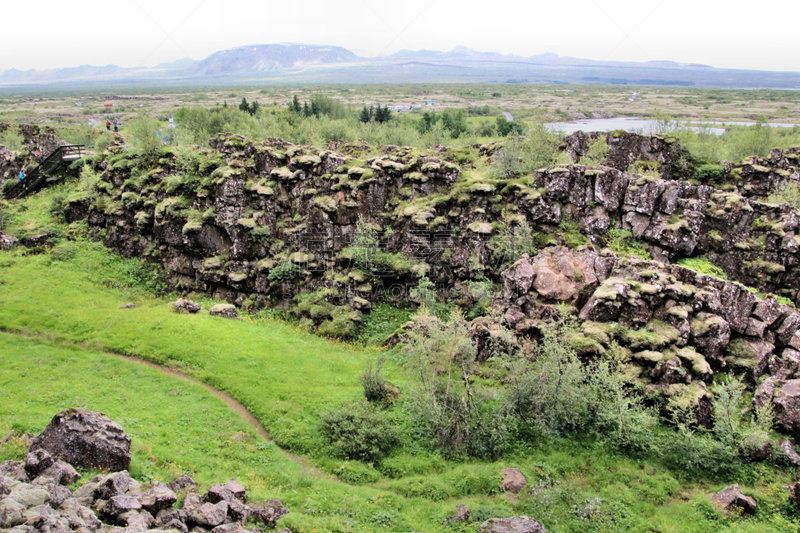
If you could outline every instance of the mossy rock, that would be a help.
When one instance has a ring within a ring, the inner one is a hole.
[[[137,226],[137,227],[141,228],[145,227],[151,223],[152,219],[152,213],[144,211],[138,211],[134,216],[134,220]]]
[[[182,234],[187,235],[198,232],[202,229],[203,224],[202,220],[194,219],[190,219],[182,226]]]
[[[228,278],[233,282],[237,283],[246,280],[248,276],[245,273],[241,272],[232,272],[227,275]]]
[[[307,264],[314,260],[314,255],[307,253],[298,251],[293,253],[288,257],[290,261],[295,264]]]
[[[125,208],[122,202],[111,202],[105,207],[104,212],[106,215],[117,216],[121,216],[125,214]]]
[[[594,292],[593,295],[596,299],[614,301],[620,296],[624,295],[626,291],[626,284],[621,278],[615,277],[611,277],[602,282]]]
[[[361,167],[355,166],[347,169],[347,172],[346,172],[348,176],[359,177],[363,175],[368,172],[368,169]]]
[[[257,226],[256,220],[252,218],[238,218],[237,223],[240,227],[252,230]]]
[[[658,320],[652,320],[643,328],[636,330],[627,330],[623,332],[621,336],[623,341],[633,350],[650,350],[657,351],[664,347],[674,344],[680,339],[680,332],[674,327]]]
[[[491,223],[485,222],[481,222],[477,221],[469,224],[468,229],[474,233],[484,235],[490,235],[494,233],[494,227]]]
[[[348,277],[357,283],[361,283],[367,280],[367,275],[364,271],[360,270],[353,270],[349,272]]]
[[[701,378],[709,377],[713,371],[703,355],[699,353],[691,347],[684,347],[677,350],[676,354],[680,359],[689,363],[692,373]]]
[[[494,193],[496,189],[495,185],[491,183],[481,182],[470,184],[467,189],[469,192],[478,193],[485,193],[487,194]]]
[[[420,172],[411,172],[405,175],[405,179],[412,182],[421,183],[425,183],[429,180],[428,176]]]
[[[599,343],[608,346],[612,339],[612,328],[617,325],[614,323],[606,323],[602,322],[586,321],[581,326],[581,332],[587,337],[593,339]]]
[[[440,163],[431,161],[432,162],[427,162],[422,165],[421,171],[425,173],[435,173],[440,171],[442,167],[441,167]]]
[[[605,348],[599,342],[594,339],[579,333],[570,336],[566,339],[568,344],[579,356],[594,355],[601,355],[605,352]]]
[[[684,320],[688,319],[691,309],[689,306],[679,305],[674,305],[667,310],[666,314],[669,316]]]
[[[664,359],[664,354],[658,351],[648,350],[642,350],[644,351],[634,352],[632,355],[633,358],[637,360],[642,361],[649,363],[656,364]]]
[[[256,267],[258,271],[262,272],[271,270],[276,264],[275,260],[271,258],[263,258],[256,263]]]
[[[322,161],[320,157],[312,154],[306,155],[300,155],[292,158],[291,163],[293,166],[305,168],[309,168],[320,165]]]
[[[221,268],[223,264],[223,258],[216,256],[215,257],[205,258],[203,265],[203,270],[217,270]]]
[[[284,181],[288,181],[294,179],[297,174],[286,167],[277,167],[270,172],[270,176],[277,180]]]
[[[328,213],[334,213],[337,211],[338,207],[336,200],[333,197],[321,195],[314,197],[313,204]]]
[[[705,313],[700,313],[691,320],[690,325],[691,332],[694,337],[701,337],[705,335],[714,328],[718,330],[726,325],[726,321],[721,317],[716,315]]]

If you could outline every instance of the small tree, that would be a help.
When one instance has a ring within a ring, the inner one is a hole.
[[[373,225],[360,216],[356,223],[356,230],[351,248],[354,252],[353,262],[358,267],[369,271],[374,267],[380,247],[378,232]]]
[[[303,114],[305,117],[309,117],[311,114],[311,110],[308,103],[309,102],[305,102],[304,101],[302,111],[303,109]]]
[[[423,309],[415,316],[413,328],[407,334],[406,342],[401,345],[401,352],[416,377],[416,387],[409,406],[421,437],[431,437],[445,452],[459,454],[468,450],[477,408],[471,382],[471,377],[477,351],[469,336],[467,323],[458,311],[454,311],[449,322],[443,322]]]
[[[250,107],[246,99],[246,97],[243,97],[241,102],[239,105],[239,110],[242,111],[249,113],[250,111]]]
[[[162,142],[157,133],[160,127],[159,123],[155,118],[145,115],[141,115],[131,120],[128,129],[132,139],[132,146],[137,149],[145,153],[154,153],[159,151],[162,145]]]
[[[379,123],[383,123],[387,122],[392,119],[391,112],[387,106],[382,107],[378,106],[376,110],[374,115],[375,121]]]
[[[511,135],[515,135],[519,136],[525,134],[524,129],[519,122],[507,120],[504,116],[498,116],[496,120],[497,134],[504,137]]]
[[[369,123],[372,119],[372,113],[370,109],[365,106],[364,106],[360,114],[359,118],[360,122],[365,123]]]

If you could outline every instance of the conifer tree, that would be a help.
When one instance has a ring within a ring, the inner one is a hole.
[[[365,106],[364,106],[360,114],[359,120],[363,123],[367,123],[371,121],[372,118],[370,110]]]

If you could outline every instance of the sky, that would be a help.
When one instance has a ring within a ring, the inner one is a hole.
[[[2,10],[5,23],[0,36],[0,71],[11,68],[25,70],[90,65],[150,66],[183,58],[202,59],[216,51],[241,45],[286,42],[342,46],[365,57],[391,54],[402,49],[448,50],[460,45],[479,50],[527,56],[549,52],[588,59],[634,61],[667,60],[729,68],[800,71],[800,1],[688,0],[495,0],[476,2],[467,0],[339,1],[297,0],[179,0],[75,0],[71,2],[44,0],[35,3],[5,1]]]

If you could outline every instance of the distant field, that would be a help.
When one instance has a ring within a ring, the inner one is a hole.
[[[550,121],[621,116],[664,117],[686,120],[729,121],[752,121],[760,119],[775,122],[794,122],[800,114],[800,91],[707,89],[621,86],[522,84],[425,84],[403,85],[311,85],[295,86],[266,85],[202,89],[158,88],[91,90],[42,90],[26,92],[0,91],[0,120],[18,119],[26,121],[83,125],[91,122],[96,125],[107,116],[118,116],[126,119],[139,111],[169,116],[177,107],[188,105],[214,106],[225,104],[237,106],[243,97],[267,107],[287,105],[296,94],[302,101],[315,94],[326,95],[358,108],[364,105],[421,106],[415,113],[427,110],[440,111],[447,108],[477,106],[490,106],[494,112],[511,111],[515,118]]]

